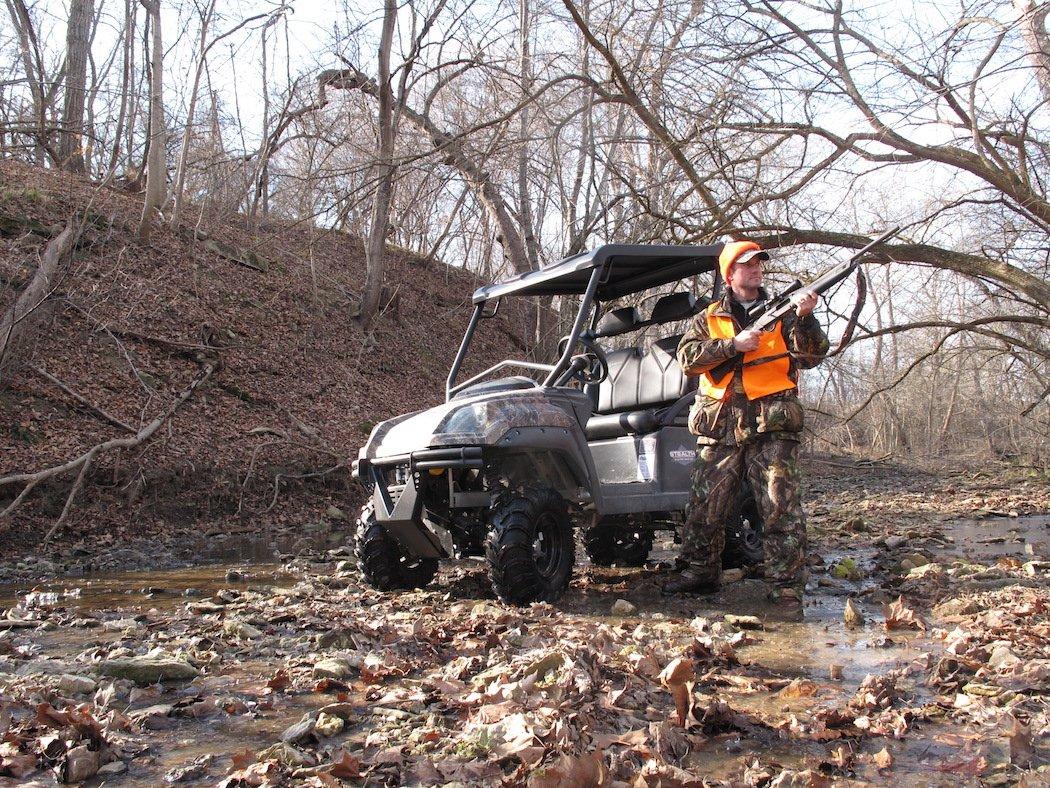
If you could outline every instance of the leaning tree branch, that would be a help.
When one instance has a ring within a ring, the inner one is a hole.
[[[54,291],[55,287],[63,272],[63,264],[79,236],[79,230],[72,220],[57,236],[47,243],[41,256],[40,262],[31,280],[14,303],[0,319],[0,375],[2,375],[10,354],[10,349],[17,347],[25,335],[28,318],[45,302]]]
[[[72,389],[65,383],[42,368],[34,364],[29,364],[28,369],[48,381],[76,401],[80,405],[103,420],[130,433],[136,433],[136,429],[85,398]]]

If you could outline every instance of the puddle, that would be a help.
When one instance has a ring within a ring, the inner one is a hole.
[[[98,574],[79,578],[65,578],[29,586],[22,584],[0,586],[0,607],[11,607],[25,598],[28,592],[34,592],[34,606],[85,611],[112,609],[156,608],[162,610],[182,605],[190,598],[209,596],[222,588],[246,588],[256,585],[277,585],[294,583],[294,579],[277,564],[217,565],[180,569]]]
[[[966,558],[993,557],[1013,557],[1023,561],[1038,559],[1041,553],[1045,557],[1049,551],[1047,543],[1050,538],[1050,515],[1034,515],[1022,517],[994,517],[976,520],[963,520],[945,524],[941,530],[951,545],[936,551],[943,554],[957,555]],[[1029,544],[1035,554],[1029,554],[1025,549]]]

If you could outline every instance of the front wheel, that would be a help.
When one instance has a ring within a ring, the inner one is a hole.
[[[574,538],[566,502],[555,490],[545,487],[531,487],[524,490],[508,491],[499,496],[490,513],[486,552],[493,588],[498,597],[506,603],[522,605],[537,601],[553,602],[562,595],[569,583],[575,559]]]
[[[374,503],[370,501],[364,505],[357,523],[354,550],[362,576],[370,586],[380,591],[421,588],[427,585],[436,574],[438,563],[434,558],[411,558],[375,518]]]

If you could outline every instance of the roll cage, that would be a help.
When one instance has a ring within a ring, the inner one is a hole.
[[[718,258],[724,244],[697,246],[608,244],[567,258],[555,264],[477,289],[473,296],[474,311],[446,381],[446,403],[459,391],[499,369],[512,366],[546,373],[542,386],[563,385],[575,350],[590,315],[592,331],[598,317],[598,304],[700,274],[714,272],[718,289]],[[583,296],[566,344],[554,365],[506,359],[457,385],[456,380],[480,320],[496,316],[503,298],[509,296]]]

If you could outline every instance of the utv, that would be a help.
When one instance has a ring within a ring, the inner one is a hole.
[[[608,340],[651,326],[682,323],[711,303],[684,290],[659,297],[644,317],[636,305],[607,309],[609,303],[700,274],[712,273],[717,292],[717,258],[722,246],[605,245],[534,272],[478,289],[473,295],[474,311],[446,382],[446,404],[378,423],[353,466],[353,474],[372,493],[357,522],[355,551],[364,580],[381,591],[425,586],[433,577],[441,557],[485,556],[496,595],[512,604],[555,600],[569,584],[575,556],[574,522],[583,528],[582,542],[593,564],[641,566],[652,548],[655,530],[675,530],[687,508],[696,444],[687,427],[687,413],[697,382],[683,375],[675,357],[680,334],[615,349]],[[457,378],[479,324],[496,314],[504,297],[580,296],[579,309],[569,335],[561,339],[554,365],[507,359],[457,384]],[[746,494],[727,530],[726,567],[760,562],[761,544],[752,502]],[[509,369],[531,372],[539,381],[523,375],[497,376]]]

